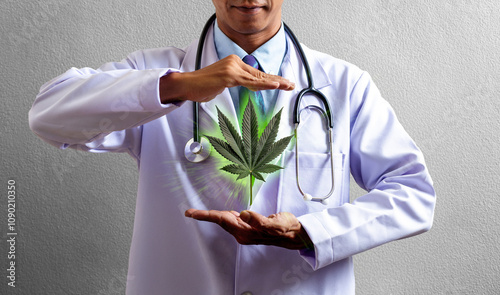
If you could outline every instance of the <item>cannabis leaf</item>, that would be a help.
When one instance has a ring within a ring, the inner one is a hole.
[[[242,136],[240,136],[227,117],[217,108],[219,126],[225,140],[210,136],[206,136],[217,152],[232,163],[221,168],[222,170],[232,174],[238,175],[237,180],[249,177],[250,181],[250,204],[252,204],[252,189],[255,179],[265,181],[262,175],[272,173],[282,169],[282,167],[269,163],[282,153],[289,143],[293,135],[281,139],[275,142],[278,132],[282,109],[270,120],[260,136],[259,135],[259,124],[256,112],[252,102],[250,100],[244,111],[242,122]]]

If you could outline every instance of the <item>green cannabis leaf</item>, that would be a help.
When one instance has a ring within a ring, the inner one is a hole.
[[[242,136],[240,136],[227,117],[217,108],[219,126],[225,140],[210,136],[206,136],[209,141],[218,153],[233,163],[220,169],[232,174],[238,175],[237,180],[249,177],[250,181],[250,204],[252,204],[252,190],[255,179],[265,181],[262,175],[272,173],[283,168],[269,163],[281,154],[288,145],[293,135],[281,139],[275,142],[278,132],[282,109],[270,120],[260,136],[259,135],[259,125],[256,112],[252,102],[250,101],[245,108],[242,123]]]

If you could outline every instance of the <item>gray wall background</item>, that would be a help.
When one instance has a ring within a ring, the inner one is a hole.
[[[385,97],[394,107],[401,121],[423,150],[438,193],[438,199],[434,227],[429,233],[410,239],[394,242],[356,256],[357,294],[498,294],[500,290],[499,270],[500,260],[499,176],[500,172],[499,140],[500,52],[500,3],[496,0],[471,1],[467,0],[375,0],[351,1],[288,0],[284,5],[284,18],[304,44],[349,61],[370,72]],[[72,67],[97,67],[107,61],[118,61],[134,50],[169,45],[184,47],[197,37],[205,21],[213,12],[211,1],[109,0],[68,1],[64,0],[27,1],[1,0],[1,62],[0,93],[2,102],[0,128],[1,177],[0,224],[2,239],[0,246],[0,294],[123,294],[132,229],[137,177],[135,162],[125,154],[91,154],[72,151],[60,151],[43,143],[30,132],[26,115],[41,84]],[[7,182],[11,178],[17,182],[17,288],[7,287]],[[353,188],[353,198],[363,192]]]

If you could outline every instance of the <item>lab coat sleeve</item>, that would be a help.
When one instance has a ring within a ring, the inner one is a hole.
[[[388,242],[412,236],[429,230],[432,224],[435,201],[435,193],[432,182],[420,151],[398,121],[391,107],[381,96],[368,74],[364,73],[356,83],[350,95],[351,113],[350,166],[353,177],[358,184],[368,192],[354,201],[335,208],[330,208],[323,211],[300,216],[299,219],[314,244],[314,251],[301,251],[302,256],[315,270],[345,258]]]
[[[125,151],[137,155],[138,151],[141,132],[141,125],[160,117],[178,107],[174,104],[161,104],[159,97],[159,78],[173,71],[177,71],[180,61],[178,52],[172,49],[170,54],[158,51],[147,52],[139,51],[132,54],[126,59],[117,63],[107,63],[98,69],[84,68],[79,69],[73,68],[43,85],[29,113],[30,126],[34,133],[44,140],[57,147],[64,148],[70,147],[94,152],[113,151]],[[154,54],[158,55],[165,54],[161,60],[171,60],[172,68],[158,67],[149,68],[148,59],[153,60]]]

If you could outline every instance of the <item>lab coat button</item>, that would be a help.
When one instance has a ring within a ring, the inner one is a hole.
[[[251,292],[247,291],[245,292],[244,292],[240,295],[253,295]]]

